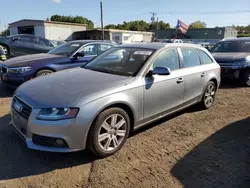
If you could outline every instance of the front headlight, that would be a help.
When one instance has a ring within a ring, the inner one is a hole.
[[[9,68],[9,70],[8,71],[12,73],[23,73],[27,72],[31,70],[31,67],[17,67],[15,68]]]
[[[42,120],[51,120],[51,121],[67,119],[72,119],[76,117],[79,111],[79,108],[48,108],[44,109],[41,109],[37,116],[37,119]]]

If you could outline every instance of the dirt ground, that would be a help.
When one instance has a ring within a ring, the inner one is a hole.
[[[133,134],[129,139],[124,147],[115,155],[105,159],[97,159],[90,153],[86,151],[82,152],[63,154],[41,152],[29,150],[8,124],[10,116],[8,115],[12,92],[4,90],[0,82],[0,187],[40,188],[55,187],[61,188],[76,187],[103,188],[118,187],[167,187],[171,188],[182,187],[206,187],[204,188],[221,187],[229,188],[238,187],[250,187],[250,88],[245,88],[237,87],[233,83],[229,86],[223,85],[218,93],[215,105],[210,109],[206,111],[198,111],[194,108],[188,109],[178,114],[152,124]]]

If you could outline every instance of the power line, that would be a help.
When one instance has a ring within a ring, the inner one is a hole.
[[[179,15],[203,15],[207,14],[205,15],[214,14],[237,14],[250,13],[250,10],[234,10],[230,11],[218,11],[204,12],[206,11],[202,12],[157,12],[157,14],[161,14],[174,15],[178,14]]]

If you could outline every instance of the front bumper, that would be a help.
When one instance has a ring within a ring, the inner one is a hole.
[[[19,86],[25,82],[31,79],[33,75],[34,74],[25,74],[21,75],[21,74],[16,75],[10,74],[4,74],[0,72],[0,78],[3,84],[5,84],[5,85],[10,87],[15,88]]]
[[[84,138],[82,136],[80,127],[75,126],[74,119],[57,121],[45,121],[37,120],[36,117],[39,111],[38,109],[33,109],[31,113],[29,118],[27,119],[22,116],[12,107],[11,110],[11,120],[10,124],[12,125],[14,129],[26,144],[28,148],[36,150],[51,152],[72,152],[86,149],[83,143]],[[50,140],[55,139],[62,139],[67,144],[63,147],[56,147],[53,145],[49,145],[39,144],[33,139],[38,136],[46,138],[50,138]]]
[[[233,79],[238,79],[240,78],[241,70],[235,69],[225,68],[221,68],[221,78],[224,79],[228,79],[226,78]]]

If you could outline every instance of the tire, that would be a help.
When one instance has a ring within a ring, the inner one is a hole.
[[[242,73],[241,82],[246,86],[250,87],[250,69],[247,70]]]
[[[48,69],[43,69],[45,70],[41,70],[37,72],[36,77],[44,76],[49,74],[53,73],[53,71]]]
[[[213,104],[215,100],[216,90],[217,92],[216,84],[212,81],[208,82],[208,83],[204,92],[202,100],[200,103],[201,110],[202,109],[209,109]]]
[[[5,55],[8,56],[9,56],[10,52],[8,47],[4,45],[0,44],[0,47],[2,47]]]
[[[119,108],[111,108],[106,110],[105,110],[98,115],[96,119],[93,123],[91,127],[89,132],[87,144],[87,148],[97,156],[103,158],[112,155],[122,148],[128,137],[130,132],[130,119],[127,113],[123,110]],[[115,121],[112,123],[113,119]],[[104,127],[105,124],[105,129]]]

